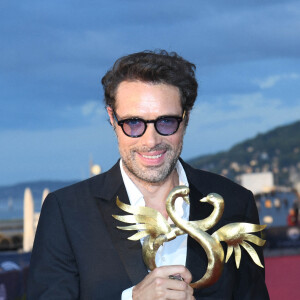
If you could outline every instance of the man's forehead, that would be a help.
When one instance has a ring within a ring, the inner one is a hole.
[[[173,97],[176,98],[181,98],[181,94],[180,90],[177,86],[171,85],[167,83],[156,82],[152,82],[136,80],[128,81],[130,80],[125,80],[121,82],[120,82],[116,89],[115,96],[115,106],[116,108],[118,104],[118,100],[122,99],[123,100],[127,98],[126,96],[134,96],[138,94],[142,91],[146,91],[150,90],[152,92],[156,90],[158,89],[152,89],[152,87],[158,87],[160,91],[163,91],[168,93],[172,93]]]
[[[128,86],[120,86],[119,93],[117,97],[116,96],[115,109],[116,113],[122,118],[140,117],[146,119],[155,119],[158,117],[166,115],[172,116],[180,116],[182,113],[182,107],[179,94],[178,89],[172,86],[162,84],[152,85],[152,84],[130,85],[130,89]]]

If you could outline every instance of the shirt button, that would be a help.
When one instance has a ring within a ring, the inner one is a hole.
[[[162,258],[162,262],[165,262],[166,260],[164,256]]]

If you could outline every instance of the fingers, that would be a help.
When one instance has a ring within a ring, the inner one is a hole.
[[[188,300],[193,299],[193,290],[188,284],[183,281],[172,280],[167,278],[155,278],[152,285],[152,291],[153,291],[157,298],[153,298],[156,299],[177,299]]]
[[[193,295],[193,294],[190,293],[186,291],[178,291],[168,290],[166,295],[166,299],[179,300],[183,300],[181,299],[187,300],[191,300],[195,299]]]
[[[183,266],[164,266],[155,269],[151,272],[138,284],[134,287],[132,295],[134,300],[137,299],[175,299],[184,299],[189,300],[194,299],[193,294],[193,290],[189,284],[191,282],[192,278],[191,274],[188,269]],[[174,275],[176,277],[181,276],[184,280],[182,281],[178,280],[169,278],[170,275]]]
[[[182,279],[183,277],[184,282],[185,282],[189,284],[192,280],[192,276],[190,272],[187,268],[182,265],[175,265],[173,266],[164,266],[157,268],[151,272],[156,277],[169,278],[170,275],[174,275],[175,276],[180,275]]]
[[[194,291],[192,287],[188,284],[184,282],[179,282],[175,280],[173,282],[169,282],[168,285],[168,298],[166,299],[192,299],[192,298]]]

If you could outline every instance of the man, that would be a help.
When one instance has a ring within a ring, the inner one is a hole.
[[[190,187],[190,206],[182,202],[179,208],[181,218],[188,220],[201,220],[209,216],[213,208],[207,203],[198,203],[201,198],[212,192],[221,194],[225,200],[225,209],[221,221],[209,233],[213,232],[226,224],[234,222],[246,222],[258,224],[259,220],[253,197],[250,192],[227,179],[214,174],[193,169],[179,158],[182,148],[184,135],[192,108],[197,95],[197,84],[194,73],[195,66],[174,53],[161,52],[141,52],[120,58],[101,80],[105,91],[105,101],[110,122],[117,136],[121,160],[107,172],[50,194],[43,205],[32,254],[28,292],[28,299],[190,299],[269,299],[264,280],[264,270],[255,265],[247,253],[242,251],[241,267],[237,271],[233,257],[226,263],[220,279],[208,288],[193,290],[188,284],[201,278],[207,269],[207,257],[201,246],[189,236],[183,235],[163,245],[159,250],[156,257],[157,268],[149,273],[142,259],[142,246],[140,241],[134,242],[126,239],[132,234],[115,227],[121,224],[111,216],[122,213],[116,204],[117,195],[122,202],[135,206],[146,206],[156,210],[168,219],[165,203],[168,194],[175,186],[184,184]],[[255,249],[263,262],[261,249]],[[183,280],[173,280],[170,276],[182,278]]]

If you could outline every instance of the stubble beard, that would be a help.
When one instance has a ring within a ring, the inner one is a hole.
[[[141,181],[152,184],[163,183],[173,171],[175,167],[182,150],[183,143],[182,140],[176,149],[175,149],[168,144],[160,144],[151,149],[141,148],[136,148],[130,149],[129,153],[126,153],[120,150],[120,153],[124,166],[130,174],[129,173],[130,178],[132,176]],[[137,152],[142,152],[159,151],[161,150],[165,151],[165,161],[163,165],[159,166],[141,166],[137,161],[136,156],[138,155]]]

